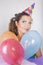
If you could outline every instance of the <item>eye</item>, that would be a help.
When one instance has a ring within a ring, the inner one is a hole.
[[[22,21],[24,23],[27,21]]]
[[[27,23],[30,24],[32,24],[32,22]]]

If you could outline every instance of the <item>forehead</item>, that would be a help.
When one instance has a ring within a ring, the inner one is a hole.
[[[31,16],[23,15],[20,20],[27,20],[25,21],[29,20],[27,21],[32,21],[32,17]]]

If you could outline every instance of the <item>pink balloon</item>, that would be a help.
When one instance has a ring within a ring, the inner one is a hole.
[[[12,65],[13,63],[13,65],[16,64],[20,64],[22,61],[24,57],[24,50],[20,43],[16,40],[12,39],[6,39],[8,40],[4,40],[1,44],[0,52],[3,59],[8,63]]]

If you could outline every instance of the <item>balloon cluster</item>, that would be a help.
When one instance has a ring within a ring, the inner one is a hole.
[[[33,30],[28,31],[26,34],[24,34],[20,42],[18,40],[17,36],[13,33],[9,31],[3,33],[0,38],[0,57],[7,63],[11,65],[20,64],[21,64],[22,60],[25,59],[27,60],[29,58],[37,52],[41,46],[42,40],[41,36],[40,35],[37,31]]]

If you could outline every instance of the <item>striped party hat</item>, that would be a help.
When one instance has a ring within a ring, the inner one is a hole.
[[[33,4],[23,11],[24,12],[30,15],[31,16],[34,9],[35,2],[34,4],[33,2]]]

